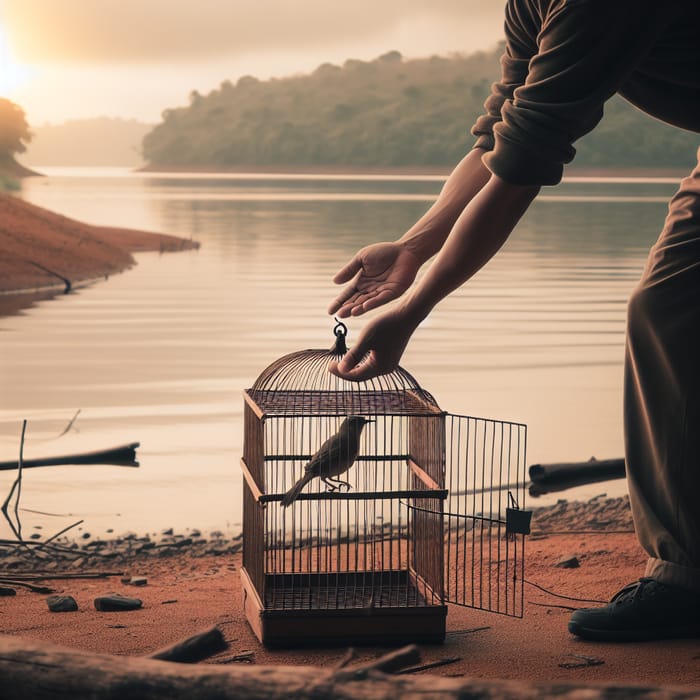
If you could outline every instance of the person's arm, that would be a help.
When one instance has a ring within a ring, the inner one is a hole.
[[[400,296],[413,282],[420,267],[439,251],[464,208],[481,189],[491,176],[482,161],[483,149],[474,149],[458,164],[446,181],[436,201],[424,215],[397,241],[377,243],[361,249],[336,275],[333,280],[337,285],[350,282],[330,305],[329,314],[337,313],[338,317],[358,316]]]
[[[339,362],[331,367],[332,372],[351,380],[366,380],[395,369],[412,334],[437,303],[468,280],[498,251],[539,191],[539,186],[511,185],[493,174],[488,182],[470,202],[458,218],[441,250],[428,271],[404,301],[366,326],[356,343]]]

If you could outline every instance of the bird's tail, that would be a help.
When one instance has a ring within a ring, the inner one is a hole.
[[[285,494],[282,499],[281,502],[282,507],[288,507],[299,495],[305,486],[313,479],[314,475],[310,473],[306,472]]]

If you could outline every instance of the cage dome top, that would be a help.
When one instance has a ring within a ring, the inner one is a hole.
[[[247,398],[255,404],[261,413],[271,415],[325,414],[330,415],[369,414],[385,414],[392,413],[408,415],[441,413],[441,409],[431,394],[421,387],[413,376],[401,367],[391,372],[366,381],[355,382],[343,379],[329,372],[329,364],[340,359],[347,351],[346,343],[347,327],[338,321],[334,328],[335,342],[330,349],[308,349],[285,355],[268,366],[258,377],[251,388],[246,391]]]

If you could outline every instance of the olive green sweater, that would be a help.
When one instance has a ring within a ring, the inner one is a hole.
[[[594,128],[602,117],[604,102],[616,92],[650,115],[685,129],[700,133],[700,0],[507,0],[505,21],[506,47],[501,59],[502,75],[485,103],[486,113],[477,120],[471,131],[478,138],[474,146],[490,151],[483,158],[489,169],[506,181],[515,184],[553,185],[560,181],[564,164],[574,159],[573,142]]]

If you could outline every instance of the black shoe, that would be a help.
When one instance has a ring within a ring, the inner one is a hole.
[[[585,639],[603,641],[643,641],[657,639],[684,638],[700,637],[700,594],[656,581],[649,578],[643,578],[619,591],[606,606],[601,608],[575,610],[567,627],[571,633]]]

